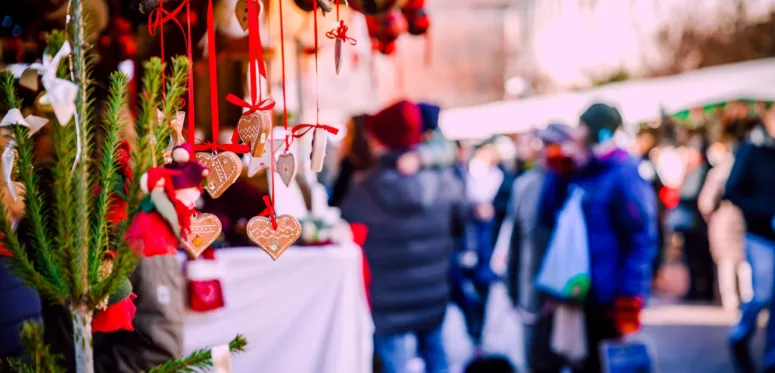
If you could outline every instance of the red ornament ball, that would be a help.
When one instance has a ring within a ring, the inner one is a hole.
[[[395,10],[383,15],[375,16],[367,16],[367,25],[370,36],[384,42],[388,42],[396,40],[403,33],[407,31],[408,27],[407,21],[399,11]]]
[[[393,41],[383,42],[378,42],[378,51],[383,54],[389,56],[394,54],[396,49],[396,42],[394,39]]]
[[[424,10],[425,9],[408,10],[404,9],[403,13],[406,18],[408,26],[408,33],[416,36],[425,34],[428,30],[430,26],[430,18]]]
[[[415,10],[424,8],[425,4],[425,0],[407,0],[405,4],[402,7],[403,10]]]
[[[350,0],[349,4],[351,8],[366,15],[377,15],[385,13],[395,8],[403,6],[406,0]]]
[[[315,5],[314,3],[318,0],[294,0],[294,4],[295,3],[297,7],[306,12],[310,12],[314,10]]]

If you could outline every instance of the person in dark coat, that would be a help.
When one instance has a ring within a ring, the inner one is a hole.
[[[750,245],[756,244],[765,248],[775,247],[775,188],[775,174],[770,170],[775,161],[775,110],[770,109],[764,119],[763,125],[754,129],[750,136],[750,140],[740,146],[735,157],[735,162],[726,183],[724,198],[739,208],[743,215],[746,227],[747,254],[752,255]],[[770,312],[774,312],[771,300],[773,287],[772,283],[762,284],[762,280],[771,282],[771,278],[756,273],[771,273],[775,264],[771,261],[763,263],[759,260],[751,260],[754,276],[753,280],[754,290],[754,299],[743,306],[740,322],[731,330],[730,341],[737,363],[742,371],[753,371],[753,363],[750,356],[750,342],[756,329],[756,321],[761,310],[769,304]],[[764,367],[766,372],[775,372],[775,323],[769,321],[767,327],[767,340],[765,348]],[[759,289],[770,289],[770,294],[760,294]]]
[[[452,229],[455,217],[462,217],[462,187],[450,169],[423,168],[408,176],[396,170],[396,161],[401,155],[419,144],[422,126],[418,107],[413,103],[401,101],[375,115],[365,118],[370,147],[377,160],[377,165],[354,181],[341,205],[342,217],[352,223],[362,223],[368,226],[370,233],[363,247],[371,270],[372,280],[370,286],[375,333],[374,342],[375,352],[382,360],[382,373],[403,373],[410,358],[406,350],[406,335],[417,336],[419,355],[425,360],[426,372],[433,373],[447,372],[448,366],[442,343],[441,329],[450,295],[448,278],[449,260],[454,244]]]
[[[538,134],[544,145],[544,166],[531,169],[515,180],[508,214],[514,223],[510,243],[507,270],[507,287],[509,296],[522,324],[526,362],[531,372],[538,373],[558,373],[564,365],[563,359],[551,350],[552,320],[549,298],[535,287],[535,279],[538,274],[552,234],[552,228],[538,218],[540,196],[548,168],[556,174],[567,175],[572,171],[572,160],[561,151],[555,152],[563,143],[571,141],[571,129],[565,125],[551,124]]]
[[[20,334],[22,323],[29,320],[39,320],[41,316],[41,302],[36,291],[27,287],[11,270],[7,260],[0,255],[0,362],[4,361],[9,358],[22,359],[26,353],[21,345]],[[6,364],[0,364],[0,372],[5,373],[7,368]]]

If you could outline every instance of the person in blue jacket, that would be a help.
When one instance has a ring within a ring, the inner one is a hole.
[[[656,198],[652,188],[639,174],[637,160],[617,147],[613,141],[613,133],[622,126],[622,120],[618,110],[606,104],[595,103],[581,115],[579,125],[574,133],[575,145],[574,156],[578,171],[569,177],[564,177],[550,173],[546,177],[541,196],[539,219],[553,227],[568,194],[568,186],[572,184],[584,190],[583,210],[586,222],[590,261],[591,281],[590,293],[584,305],[589,356],[580,368],[581,372],[600,373],[599,345],[603,340],[615,339],[638,330],[640,311],[650,290],[652,261],[657,251],[657,213]]]
[[[34,290],[27,287],[11,270],[8,260],[0,255],[0,361],[5,362],[9,358],[23,359],[25,352],[20,342],[20,336],[21,326],[23,322],[34,319],[41,319],[41,303],[38,295]],[[8,368],[4,362],[0,366],[0,372],[5,373]]]

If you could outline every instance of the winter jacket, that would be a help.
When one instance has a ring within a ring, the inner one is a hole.
[[[341,206],[342,217],[352,223],[364,223],[370,230],[364,249],[371,271],[370,289],[376,334],[394,334],[434,329],[441,325],[450,295],[450,288],[448,280],[449,259],[454,247],[453,231],[454,219],[464,217],[462,186],[450,170],[434,169],[422,169],[414,175],[403,175],[395,169],[395,162],[401,154],[390,154],[380,158],[378,166],[362,175],[359,180],[354,180]]]
[[[772,222],[775,215],[775,175],[772,171],[772,166],[775,162],[775,140],[760,127],[752,132],[750,141],[742,145],[735,156],[735,161],[725,187],[725,197],[742,211],[748,232],[770,240],[775,240],[775,231],[773,231]]]
[[[638,161],[624,152],[618,150],[601,159],[594,159],[581,171],[565,182],[553,174],[548,174],[541,197],[541,209],[548,208],[553,210],[542,212],[544,223],[549,212],[555,220],[567,195],[567,185],[576,184],[585,192],[583,207],[587,228],[592,283],[591,301],[610,305],[617,297],[647,296],[650,286],[653,259],[657,252],[657,212],[656,199],[651,186],[638,174]]]
[[[735,159],[731,158],[727,161],[716,166],[708,172],[705,183],[698,198],[698,208],[708,223],[708,233],[711,251],[715,260],[730,260],[737,262],[744,260],[745,225],[743,216],[740,210],[729,201],[721,200],[727,178]]]
[[[509,213],[514,222],[510,244],[507,271],[507,286],[512,303],[517,307],[527,312],[535,314],[539,312],[543,305],[543,297],[534,287],[535,278],[538,273],[552,233],[551,227],[545,225],[537,216],[539,199],[545,177],[545,170],[533,169],[520,176],[513,184],[512,196]]]
[[[0,257],[0,361],[4,360],[9,357],[18,358],[22,357],[24,351],[21,346],[19,337],[21,325],[24,321],[41,318],[41,302],[36,292],[25,285],[10,269],[7,259]]]
[[[185,307],[184,300],[184,281],[181,266],[176,256],[156,256],[141,259],[137,268],[130,279],[137,297],[135,301],[137,312],[133,322],[135,328],[134,332],[122,331],[105,334],[101,333],[95,334],[95,372],[100,373],[134,373],[148,370],[169,360],[181,357],[183,350],[183,332]]]

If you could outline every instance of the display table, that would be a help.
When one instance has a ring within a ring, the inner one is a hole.
[[[275,262],[258,247],[221,249],[215,253],[223,271],[221,278],[226,304],[224,309],[202,314],[190,312],[186,315],[184,342],[186,354],[202,347],[225,344],[239,332],[249,340],[246,352],[234,356],[232,363],[232,373],[367,373],[372,371],[372,342],[373,326],[364,291],[361,249],[354,245],[305,248],[293,246]]]

